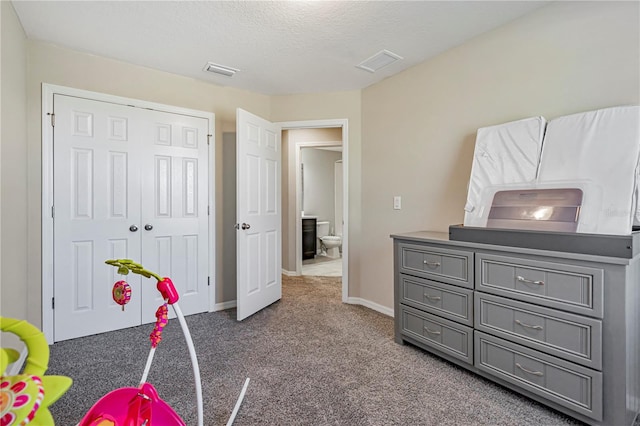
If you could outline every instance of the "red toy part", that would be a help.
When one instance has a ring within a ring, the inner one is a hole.
[[[161,279],[163,280],[158,281],[157,286],[157,290],[161,293],[163,298],[170,304],[176,303],[179,299],[179,295],[175,287],[170,278],[165,277]]]
[[[155,315],[156,317],[156,323],[152,332],[150,336],[151,343],[153,348],[157,347],[157,345],[161,342],[162,338],[162,332],[164,328],[168,322],[168,313],[167,304],[165,303],[158,308]]]
[[[153,385],[144,382],[139,388],[127,387],[114,390],[102,397],[90,410],[80,422],[78,426],[112,426],[140,426],[145,425],[186,426],[184,422],[172,408],[159,397]]]

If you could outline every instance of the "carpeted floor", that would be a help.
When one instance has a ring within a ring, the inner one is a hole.
[[[363,307],[342,304],[340,278],[300,277],[283,276],[283,299],[242,322],[235,321],[235,309],[221,312],[195,315],[187,318],[198,354],[203,382],[205,425],[225,425],[246,378],[251,380],[244,402],[236,418],[235,425],[542,425],[579,424],[564,416],[409,345],[402,346],[393,342],[393,319]],[[152,324],[58,343],[52,345],[49,374],[69,375],[74,379],[74,386],[51,409],[58,425],[75,425],[94,402],[107,392],[119,387],[137,385],[143,370],[149,347],[148,338]],[[195,393],[187,350],[177,320],[171,320],[166,328],[148,380],[189,425],[196,425]]]

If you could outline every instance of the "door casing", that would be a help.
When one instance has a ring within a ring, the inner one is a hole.
[[[54,343],[54,311],[51,301],[54,295],[53,252],[54,237],[53,228],[53,192],[54,188],[53,173],[53,138],[52,115],[54,111],[54,94],[60,94],[154,110],[203,118],[208,120],[208,127],[209,143],[215,147],[215,117],[213,113],[123,97],[78,89],[62,86],[43,83],[42,88],[42,197],[41,215],[42,221],[42,257],[41,261],[42,297],[42,329],[48,344]],[[209,254],[208,261],[208,274],[212,282],[209,288],[209,312],[213,311],[215,304],[215,261],[216,257],[215,248],[215,149],[211,148],[209,152],[208,165],[209,169],[208,184],[208,203],[209,209],[208,224],[209,228],[208,237]]]

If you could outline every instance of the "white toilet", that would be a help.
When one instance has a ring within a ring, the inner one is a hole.
[[[317,227],[317,231],[318,247],[320,252],[325,251],[327,256],[333,258],[339,258],[341,254],[341,248],[342,240],[341,236],[329,235],[330,222],[326,221],[318,221],[316,225]]]

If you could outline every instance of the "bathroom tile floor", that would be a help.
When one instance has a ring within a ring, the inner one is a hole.
[[[302,275],[321,276],[342,276],[342,258],[336,258],[336,259],[321,255],[316,255],[314,259],[304,260],[302,264]]]

